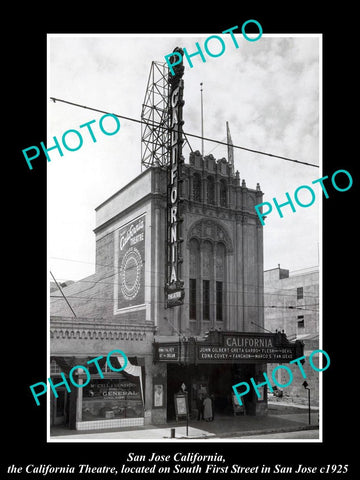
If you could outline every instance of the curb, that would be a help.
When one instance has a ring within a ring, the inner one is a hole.
[[[173,439],[192,440],[203,440],[221,438],[230,438],[236,436],[247,436],[268,434],[275,433],[283,433],[300,431],[313,430],[318,430],[320,426],[316,425],[301,425],[303,426],[294,427],[272,428],[253,430],[239,431],[235,432],[218,434],[207,435],[187,436],[177,436]],[[167,439],[171,440],[171,437],[162,437]]]
[[[221,438],[229,438],[233,436],[237,436],[239,435],[244,436],[259,435],[275,433],[282,433],[299,431],[312,430],[318,430],[320,426],[316,425],[304,425],[302,426],[294,427],[272,428],[255,430],[251,430],[234,432],[223,434],[216,435],[216,437]]]

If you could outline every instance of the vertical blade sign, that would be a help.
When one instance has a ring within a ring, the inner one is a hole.
[[[183,93],[184,83],[182,78],[184,71],[184,67],[182,63],[174,67],[175,75],[168,75],[169,88],[169,152],[168,175],[167,202],[167,270],[166,274],[167,282],[165,287],[166,297],[166,304],[168,308],[183,304],[184,293],[183,282],[181,279],[181,265],[182,261],[180,244],[182,243],[180,232],[180,224],[182,220],[180,213],[180,194],[179,190],[181,179],[181,171],[184,160],[182,156],[182,147],[183,141],[182,128],[183,122],[182,118],[183,104]],[[183,53],[181,49],[177,47],[173,52]]]

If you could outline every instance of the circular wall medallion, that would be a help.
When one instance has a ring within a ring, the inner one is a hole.
[[[140,288],[140,284],[142,267],[142,259],[140,253],[136,247],[130,247],[125,254],[122,260],[120,268],[120,288],[123,295],[125,299],[129,300],[133,300],[137,295]]]

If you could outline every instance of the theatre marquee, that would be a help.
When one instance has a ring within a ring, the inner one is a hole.
[[[293,342],[289,342],[284,333],[246,333],[213,331],[203,340],[193,338],[185,339],[172,343],[161,344],[160,342],[155,342],[154,347],[154,360],[158,362],[165,362],[174,361],[178,363],[189,364],[224,363],[287,363],[303,355],[303,343],[299,341]]]

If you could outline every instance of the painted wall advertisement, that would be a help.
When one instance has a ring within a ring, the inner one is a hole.
[[[144,290],[145,247],[145,215],[144,215],[127,224],[119,230],[118,261],[118,310],[123,309],[144,306],[145,301]]]

